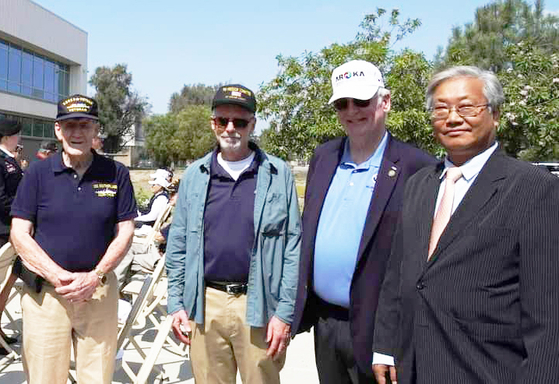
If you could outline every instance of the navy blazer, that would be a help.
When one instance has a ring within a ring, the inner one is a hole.
[[[422,167],[436,163],[435,159],[424,152],[389,135],[386,149],[381,164],[362,235],[358,256],[350,290],[350,326],[356,358],[360,368],[364,373],[372,375],[372,346],[375,315],[379,293],[391,247],[392,239],[402,205],[404,186],[407,179]],[[316,323],[315,296],[313,290],[313,260],[316,234],[320,215],[328,189],[341,159],[347,138],[338,138],[321,145],[316,149],[308,170],[303,217],[303,230],[299,282],[294,321],[292,325],[293,330],[299,332],[308,330]]]
[[[374,350],[395,356],[399,384],[430,383],[559,383],[559,210],[559,178],[529,164],[509,157],[498,150],[488,160],[452,216],[432,256],[428,261],[428,246],[442,166],[425,168],[412,177],[406,187],[403,209],[379,302],[374,340]]]

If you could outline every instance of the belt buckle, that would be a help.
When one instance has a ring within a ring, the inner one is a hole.
[[[242,286],[243,285],[231,284],[225,286],[226,289],[226,293],[230,295],[237,295],[241,294]]]
[[[234,286],[232,285],[225,285],[226,291],[227,294],[231,295],[235,295],[235,293],[233,291]]]

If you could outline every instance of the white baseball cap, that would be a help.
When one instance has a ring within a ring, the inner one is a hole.
[[[378,68],[371,63],[363,60],[352,60],[334,69],[331,79],[333,91],[333,94],[329,101],[329,105],[340,98],[352,98],[362,100],[367,100],[372,98],[377,92],[379,88],[384,87],[382,75]]]
[[[147,183],[154,185],[159,185],[165,188],[168,188],[170,184],[165,177],[161,176],[159,176],[154,179],[155,180],[151,180]]]

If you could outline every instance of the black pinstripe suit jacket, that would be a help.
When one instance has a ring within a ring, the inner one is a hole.
[[[431,259],[427,261],[428,245],[442,164],[421,170],[409,180],[406,186],[403,209],[378,306],[373,350],[395,356],[399,384],[424,383],[559,383],[559,179],[527,163],[510,158],[498,150],[489,159],[453,215]]]

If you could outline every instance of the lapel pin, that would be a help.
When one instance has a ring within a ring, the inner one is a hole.
[[[396,170],[394,169],[390,169],[388,172],[388,176],[391,177],[395,177],[396,175]]]

